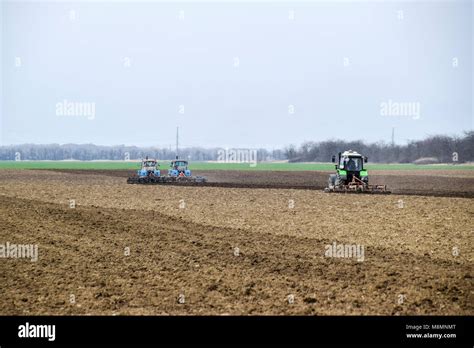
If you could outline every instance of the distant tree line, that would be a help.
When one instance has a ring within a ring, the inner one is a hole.
[[[176,151],[168,148],[144,147],[117,145],[119,146],[101,146],[90,144],[48,144],[44,145],[28,144],[0,146],[0,160],[135,160],[147,157],[162,160],[170,160],[176,158]],[[238,153],[245,151],[251,151],[256,154],[256,161],[281,160],[285,159],[283,150],[279,149],[274,150],[260,149],[236,149],[214,148],[188,147],[188,148],[179,149],[179,157],[183,159],[188,159],[192,161],[206,161],[219,160],[223,153],[230,153],[231,161],[233,152]]]
[[[415,162],[421,159],[430,158],[432,162],[447,163],[451,163],[456,162],[461,163],[474,161],[474,131],[466,132],[461,137],[437,135],[429,137],[423,140],[414,141],[410,141],[405,145],[393,145],[382,142],[367,144],[361,140],[357,141],[351,141],[333,140],[318,142],[304,142],[298,149],[293,145],[288,146],[284,150],[285,157],[292,162],[326,162],[330,161],[332,156],[342,151],[351,149],[369,157],[369,161],[380,163],[410,163]]]
[[[319,142],[305,142],[298,147],[291,145],[283,149],[226,149],[232,155],[232,150],[256,152],[257,161],[280,160],[288,160],[292,162],[327,162],[338,152],[351,149],[369,157],[369,162],[388,163],[411,163],[423,158],[431,158],[434,162],[447,163],[457,162],[461,163],[474,161],[474,131],[469,131],[458,137],[445,136],[441,135],[431,136],[423,140],[411,141],[404,145],[394,145],[381,142],[368,144],[361,140],[355,141],[331,140]],[[29,144],[0,146],[0,160],[131,160],[140,159],[146,156],[163,160],[169,160],[175,158],[175,151],[167,148],[125,146],[99,146],[91,144],[66,144],[62,145],[56,144],[39,145]],[[180,158],[188,159],[192,161],[204,161],[221,160],[223,148],[211,148],[191,147],[178,150]]]

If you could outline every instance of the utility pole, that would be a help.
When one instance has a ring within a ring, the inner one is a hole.
[[[177,126],[176,135],[176,159],[180,158],[179,157],[178,149],[179,147],[179,126]]]
[[[394,147],[395,145],[395,135],[394,131],[395,133],[395,129],[396,128],[392,127],[392,133],[391,142],[391,146]]]

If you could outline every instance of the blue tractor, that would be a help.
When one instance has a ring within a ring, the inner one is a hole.
[[[170,162],[170,168],[168,172],[168,176],[173,177],[192,177],[191,170],[188,169],[188,162],[184,160],[181,160],[177,159]]]
[[[159,169],[158,170],[159,165],[156,160],[147,158],[142,160],[140,169],[138,169],[136,175],[128,178],[127,183],[138,183],[142,184],[149,183],[155,183],[161,181],[161,173]]]
[[[188,161],[179,159],[178,160],[178,156],[176,159],[171,161],[170,165],[170,169],[168,171],[168,181],[184,183],[202,183],[207,181],[206,177],[196,176],[192,176],[192,173],[190,169],[188,169]]]
[[[170,168],[167,176],[161,176],[160,170],[158,169],[159,165],[156,160],[148,159],[148,156],[146,159],[142,160],[141,167],[136,174],[128,178],[127,183],[132,184],[165,184],[169,183],[182,184],[204,183],[208,180],[204,177],[198,176],[192,176],[191,170],[188,169],[188,161],[178,159],[171,161]]]

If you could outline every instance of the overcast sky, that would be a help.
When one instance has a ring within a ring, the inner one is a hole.
[[[182,146],[255,147],[275,148],[310,140],[317,141],[335,138],[390,141],[393,126],[397,144],[435,134],[459,135],[473,128],[472,88],[473,6],[471,1],[399,2],[351,1],[331,2],[186,2],[81,2],[3,1],[1,7],[2,16],[1,51],[1,141],[3,145],[25,143],[84,143],[170,146],[175,140],[176,125],[180,127]]]

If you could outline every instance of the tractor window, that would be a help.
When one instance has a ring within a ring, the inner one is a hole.
[[[187,166],[187,162],[183,161],[176,161],[171,163],[171,167],[178,170],[185,170]]]
[[[362,158],[356,157],[350,157],[345,159],[347,160],[346,164],[346,169],[350,171],[358,171],[362,170]]]
[[[345,167],[345,162],[347,159],[348,158],[340,157],[340,161],[339,168],[342,169]]]

